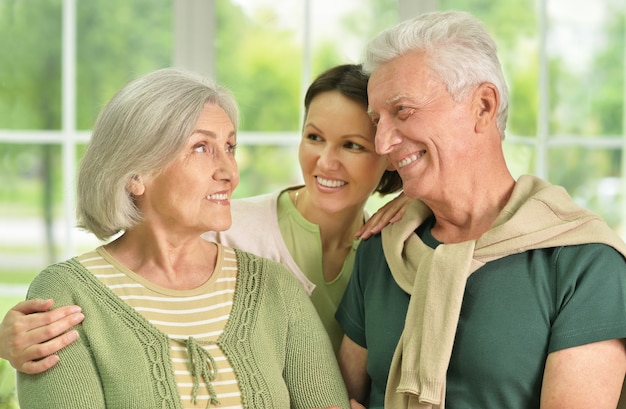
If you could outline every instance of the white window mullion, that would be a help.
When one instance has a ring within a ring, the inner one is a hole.
[[[76,0],[63,0],[62,27],[62,132],[63,138],[62,145],[62,164],[63,168],[62,177],[63,223],[62,230],[64,234],[64,258],[68,258],[75,254],[74,237],[76,192],[74,180],[76,168],[75,164],[76,158],[76,56]]]

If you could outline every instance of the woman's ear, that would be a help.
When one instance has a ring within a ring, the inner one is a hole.
[[[474,94],[474,110],[476,122],[475,126],[475,130],[477,133],[481,133],[491,126],[496,123],[497,114],[500,101],[498,90],[492,83],[482,83],[477,88]]]
[[[145,185],[144,185],[142,177],[139,175],[133,175],[127,183],[126,188],[134,197],[140,196],[144,193],[145,189]]]

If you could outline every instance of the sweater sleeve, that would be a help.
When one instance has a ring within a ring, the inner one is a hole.
[[[77,408],[105,409],[106,405],[100,381],[98,372],[85,337],[80,336],[78,340],[66,347],[58,353],[61,362],[44,373],[32,375],[25,374],[18,372],[17,381],[18,398],[21,409],[68,409]],[[58,272],[45,270],[34,279],[29,289],[27,298],[54,298],[56,307],[72,304],[71,292],[68,284]]]

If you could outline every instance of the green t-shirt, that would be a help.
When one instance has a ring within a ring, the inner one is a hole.
[[[528,251],[490,262],[472,274],[467,282],[451,359],[447,374],[446,405],[449,409],[464,408],[498,409],[505,408],[538,408],[545,360],[550,352],[597,341],[626,337],[626,264],[624,258],[611,247],[599,243]],[[346,334],[360,345],[368,349],[367,369],[371,379],[370,408],[383,408],[385,389],[392,357],[403,327],[410,296],[396,285],[383,255],[381,236],[377,235],[361,243],[356,257],[354,272],[336,316]],[[430,233],[434,220],[430,218],[416,230],[424,242],[434,248],[439,244]]]
[[[319,226],[308,221],[298,212],[289,196],[288,191],[284,191],[279,196],[277,206],[278,222],[281,234],[290,254],[298,266],[306,276],[316,287],[310,297],[331,339],[335,351],[337,354],[343,335],[343,331],[335,318],[335,314],[351,275],[353,268],[356,251],[360,240],[354,240],[352,247],[344,263],[341,271],[333,281],[326,281],[323,273],[321,240]]]

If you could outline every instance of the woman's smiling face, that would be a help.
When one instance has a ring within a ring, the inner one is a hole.
[[[231,196],[239,181],[238,167],[234,157],[236,144],[236,131],[227,113],[216,104],[206,104],[190,136],[183,149],[172,162],[161,172],[153,177],[144,177],[142,183],[134,184],[135,188],[139,187],[141,191],[133,191],[138,200],[138,204],[146,222],[175,231],[186,230],[200,234],[206,231],[222,231],[228,229],[232,223],[230,208]]]
[[[299,151],[300,164],[307,191],[316,207],[327,212],[337,212],[349,207],[358,206],[362,207],[378,185],[384,172],[389,165],[387,159],[376,154],[374,139],[375,129],[367,113],[367,107],[342,95],[339,91],[328,91],[315,96],[311,102],[305,119]]]

